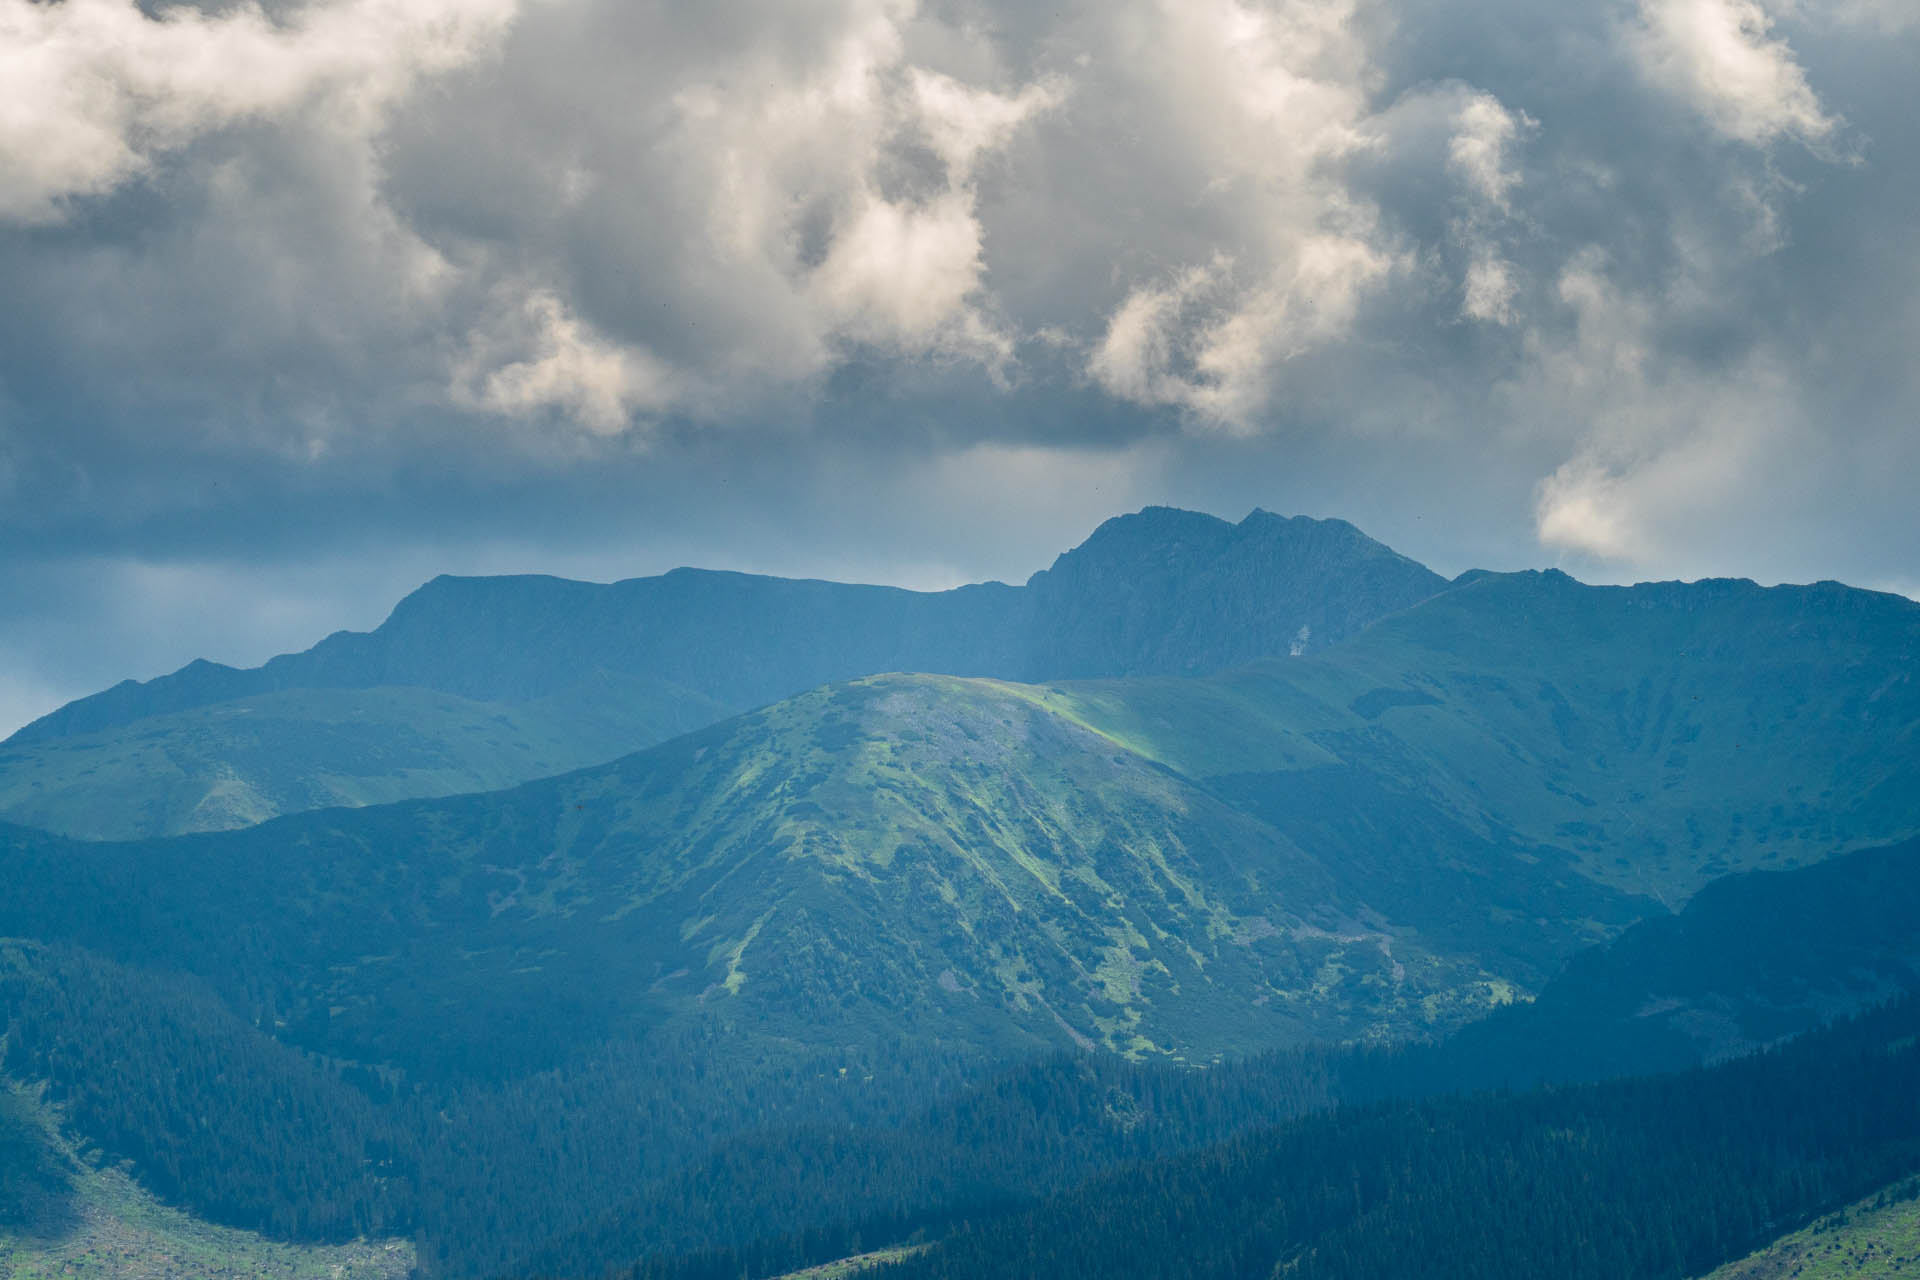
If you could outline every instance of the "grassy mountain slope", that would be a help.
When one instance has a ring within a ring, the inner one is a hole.
[[[312,649],[243,671],[201,662],[144,685],[130,682],[66,706],[16,733],[0,750],[0,817],[73,835],[131,837],[227,828],[306,808],[501,786],[614,757],[827,682],[900,669],[1023,679],[1202,671],[1336,641],[1383,614],[1434,594],[1445,582],[1343,523],[1255,513],[1239,523],[1159,508],[1110,521],[1022,589],[993,583],[937,593],[689,570],[602,586],[543,577],[439,578],[407,597],[374,633],[334,635]],[[469,725],[495,717],[513,730],[479,746]],[[269,710],[277,732],[255,728]]]
[[[610,765],[491,795],[311,814],[228,835],[87,852],[16,836],[12,872],[48,880],[0,909],[0,929],[29,936],[64,936],[125,958],[172,957],[203,974],[258,973],[277,1017],[353,1057],[426,1059],[487,1046],[504,1063],[620,1027],[735,1015],[772,1035],[952,1035],[982,1047],[1077,1043],[1198,1057],[1302,1039],[1440,1029],[1546,979],[1565,957],[1736,868],[1791,865],[1920,833],[1920,699],[1909,657],[1920,650],[1920,605],[1839,587],[1761,589],[1742,582],[1590,589],[1554,573],[1485,577],[1381,622],[1345,646],[1210,677],[1032,685],[938,676],[887,676],[822,688]]]
[[[781,1243],[754,1256],[815,1258],[849,1238],[884,1243],[886,1234],[1065,1189],[1094,1172],[1182,1150],[1330,1103],[1686,1064],[1712,1048],[1667,1035],[1665,993],[1686,992],[1693,1004],[1741,1014],[1758,1006],[1770,1032],[1806,1029],[1827,1011],[1896,985],[1910,969],[1912,904],[1920,890],[1920,856],[1911,847],[1855,853],[1788,873],[1753,873],[1715,884],[1676,919],[1650,919],[1577,963],[1531,1003],[1515,1005],[1436,1048],[1351,1055],[1309,1050],[1193,1073],[1070,1052],[918,1105],[901,1061],[866,1066],[882,1082],[861,1084],[860,1058],[824,1056],[757,1079],[748,1066],[767,1042],[724,1030],[700,1044],[655,1039],[607,1067],[530,1076],[501,1092],[457,1090],[371,1117],[364,1098],[181,982],[23,949],[19,988],[0,985],[0,1008],[13,1008],[20,1073],[56,1072],[74,1116],[99,1132],[138,1135],[157,1185],[248,1218],[277,1181],[308,1182],[329,1164],[319,1150],[427,1149],[398,1160],[421,1179],[422,1197],[395,1203],[419,1222],[442,1274],[489,1274],[539,1246],[540,1232],[576,1234],[543,1254],[556,1274],[597,1273],[602,1263],[673,1251],[813,1228],[813,1245]],[[728,1119],[659,1091],[725,1065],[746,1110]],[[189,1085],[218,1071],[250,1083],[197,1100]],[[1783,977],[1799,1022],[1788,1028],[1769,1001]],[[879,1088],[895,1113],[878,1116],[851,1104]],[[784,1107],[795,1080],[830,1093]],[[166,1136],[181,1116],[192,1116],[192,1142]],[[354,1181],[327,1198],[341,1204],[368,1191]],[[743,1026],[745,1001],[713,998]],[[1608,1048],[1625,1045],[1667,1053],[1637,1056]],[[1770,945],[1769,931],[1792,936],[1792,948]],[[729,1127],[770,1130],[728,1140]]]
[[[1198,1073],[1171,1072],[1164,1065],[1052,1060],[1021,1067],[914,1115],[855,1133],[762,1134],[646,1187],[594,1228],[556,1242],[523,1269],[536,1274],[591,1273],[603,1260],[713,1249],[715,1274],[768,1270],[828,1258],[857,1239],[882,1244],[1069,1188],[1098,1172],[1194,1149],[1285,1118],[1332,1107],[1583,1081],[1688,1068],[1813,1030],[1920,984],[1920,939],[1911,926],[1920,908],[1920,843],[1856,852],[1793,871],[1744,873],[1714,882],[1679,914],[1642,920],[1609,944],[1583,951],[1532,1000],[1507,1005],[1438,1043],[1267,1054]]]
[[[1920,1275],[1920,1180],[1910,1179],[1861,1200],[1836,1213],[1788,1235],[1742,1259],[1728,1263],[1714,1270],[1705,1280],[1883,1280]]]
[[[718,705],[697,695],[602,672],[564,694],[522,703],[485,703],[416,687],[268,692],[141,720],[134,725],[22,744],[0,744],[0,811],[13,821],[85,839],[137,839],[148,835],[234,829],[292,812],[497,789],[614,758],[631,750],[634,724],[685,732],[712,722],[722,714]]]
[[[1185,781],[995,682],[900,675],[829,687],[610,765],[496,794],[301,815],[237,832],[133,845],[76,845],[13,829],[0,855],[18,892],[0,906],[0,932],[71,940],[126,960],[178,964],[230,985],[249,974],[245,996],[351,1058],[408,1059],[465,1051],[510,1064],[516,1051],[551,1052],[610,1028],[711,1014],[814,1040],[924,1032],[996,1047],[1076,1042],[1202,1056],[1316,1035],[1344,1036],[1455,1021],[1504,990],[1493,973],[1394,931],[1282,836]]]
[[[1762,589],[1744,581],[1589,588],[1557,573],[1487,575],[1382,621],[1348,644],[1308,659],[1259,663],[1202,683],[1154,681],[1060,689],[1047,703],[1281,826],[1309,849],[1370,845],[1383,852],[1364,867],[1371,885],[1399,884],[1415,899],[1433,890],[1422,878],[1437,863],[1498,882],[1521,874],[1513,860],[1562,860],[1586,880],[1677,906],[1708,880],[1736,869],[1791,866],[1838,849],[1890,842],[1920,830],[1920,685],[1911,662],[1920,649],[1920,603],[1830,584]],[[1384,852],[1397,842],[1379,814],[1418,811],[1447,816],[1459,829],[1406,830],[1398,843],[1408,860]]]

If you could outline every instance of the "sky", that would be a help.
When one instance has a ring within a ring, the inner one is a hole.
[[[991,577],[1020,582],[1109,516],[1159,502],[1239,518],[1252,508],[1346,519],[1442,573],[1556,565],[1592,582],[1738,575],[1768,582],[1831,579],[1920,596],[1920,161],[1920,7],[1911,0],[951,0],[329,0],[186,3],[0,0],[0,734],[76,695],[207,657],[244,666],[380,620],[403,593],[436,573],[548,572],[610,581],[687,564],[938,588]]]

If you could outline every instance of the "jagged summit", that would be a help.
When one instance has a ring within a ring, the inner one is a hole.
[[[1338,643],[1374,621],[1431,597],[1447,587],[1445,579],[1376,541],[1345,521],[1279,516],[1257,508],[1239,523],[1170,508],[1152,507],[1105,522],[1083,545],[1064,554],[1027,584],[1037,597],[1034,678],[1154,674],[1198,674],[1270,656],[1300,653]]]

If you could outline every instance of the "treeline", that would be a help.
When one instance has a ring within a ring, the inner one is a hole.
[[[418,1197],[422,1267],[435,1277],[464,1280],[507,1273],[560,1238],[581,1238],[628,1201],[659,1188],[700,1184],[696,1170],[708,1153],[745,1141],[742,1135],[825,1128],[843,1134],[882,1132],[911,1124],[931,1103],[982,1073],[980,1062],[948,1046],[904,1043],[810,1051],[709,1026],[609,1047],[567,1066],[505,1084],[413,1093],[394,1110],[423,1140]],[[697,1190],[690,1196],[661,1196],[645,1220],[677,1249],[701,1239],[711,1220]],[[713,1189],[709,1196],[724,1218],[753,1191],[751,1175],[741,1184]],[[725,1239],[750,1239],[749,1219],[731,1216]],[[593,1261],[592,1269],[635,1256],[616,1252]]]
[[[598,1275],[609,1263],[653,1255],[708,1258],[717,1277],[775,1273],[844,1256],[865,1240],[879,1244],[1064,1189],[1102,1170],[1203,1145],[1332,1105],[1341,1071],[1355,1056],[1346,1050],[1318,1049],[1262,1057],[1201,1071],[1085,1055],[1052,1057],[986,1076],[902,1122],[853,1128],[818,1124],[755,1134],[730,1141],[689,1167],[641,1188],[591,1229],[560,1238],[526,1261],[517,1274]]]
[[[371,1072],[330,1064],[272,1040],[190,980],[132,971],[72,949],[9,945],[0,964],[0,1012],[8,1019],[8,1073],[50,1082],[76,1129],[135,1164],[153,1190],[211,1219],[299,1239],[412,1232],[426,1272],[451,1280],[512,1274],[597,1276],[646,1258],[633,1275],[723,1279],[772,1274],[906,1238],[991,1222],[1125,1166],[1174,1169],[1166,1159],[1354,1100],[1417,1097],[1573,1068],[1531,1019],[1560,1017],[1550,1001],[1496,1021],[1500,1034],[1392,1051],[1315,1050],[1279,1053],[1199,1071],[1074,1054],[992,1072],[926,1044],[807,1056],[711,1028],[673,1040],[610,1046],[595,1057],[503,1085],[413,1089]],[[1402,1107],[1380,1111],[1370,1141],[1389,1142]],[[1464,1143],[1473,1128],[1445,1103],[1435,1112]],[[1618,1140],[1604,1124],[1582,1141]]]
[[[450,1280],[492,1275],[535,1253],[555,1236],[581,1232],[642,1188],[662,1182],[736,1134],[826,1125],[851,1133],[902,1126],[982,1071],[975,1058],[939,1044],[893,1044],[803,1052],[788,1043],[696,1025],[670,1036],[604,1045],[591,1056],[505,1083],[413,1084],[391,1072],[327,1060],[286,1044],[247,1021],[195,977],[125,967],[70,945],[0,942],[0,1066],[16,1081],[42,1081],[78,1135],[132,1164],[152,1192],[211,1221],[290,1239],[335,1241],[361,1235],[413,1235],[427,1271]],[[25,1165],[8,1155],[7,1185],[26,1177]]]
[[[652,1253],[754,1246],[769,1234],[807,1235],[802,1255],[832,1254],[847,1222],[925,1223],[948,1211],[1023,1202],[1124,1162],[1185,1149],[1329,1104],[1339,1052],[1284,1054],[1201,1072],[1075,1054],[997,1070],[939,1044],[905,1043],[808,1053],[710,1026],[651,1041],[611,1045],[592,1057],[504,1084],[414,1088],[386,1073],[327,1061],[281,1043],[235,1013],[195,979],[126,968],[76,948],[11,942],[0,948],[0,1007],[9,1076],[46,1082],[74,1130],[133,1164],[150,1190],[210,1220],[292,1239],[336,1240],[362,1234],[413,1234],[426,1272],[450,1280],[497,1275],[528,1263],[586,1273]]]
[[[103,1148],[135,1161],[143,1181],[157,1195],[214,1221],[288,1238],[336,1240],[367,1234],[406,1233],[412,1226],[414,1156],[408,1142],[365,1096],[345,1086],[306,1056],[261,1033],[192,981],[123,968],[73,948],[10,944],[0,954],[0,1010],[7,1031],[5,1069],[15,1079],[45,1080],[73,1126]]]
[[[1662,1018],[1635,1016],[1651,990],[1717,1001],[1767,1037],[1809,1025],[1790,1004],[1847,996],[1835,976],[1869,975],[1851,999],[1907,975],[1917,877],[1910,845],[1708,890],[1680,918],[1643,925],[1574,965],[1532,1005],[1510,1008],[1438,1046],[1275,1053],[1201,1071],[1074,1054],[998,1069],[931,1040],[813,1049],[713,1022],[609,1045],[510,1080],[420,1080],[301,1052],[301,1027],[271,1027],[272,999],[241,1005],[194,980],[115,964],[74,948],[19,944],[0,946],[0,1006],[9,1075],[50,1082],[72,1125],[98,1146],[130,1159],[156,1193],[213,1220],[300,1239],[412,1232],[425,1270],[440,1280],[479,1280],[503,1274],[595,1275],[636,1264],[674,1275],[768,1275],[914,1235],[943,1236],[964,1221],[982,1225],[1129,1165],[1147,1166],[1330,1107],[1676,1068],[1698,1060],[1699,1046]],[[1771,993],[1752,1017],[1715,992]]]
[[[0,1081],[0,1234],[37,1228],[70,1216],[71,1169],[27,1107]]]
[[[963,1225],[927,1252],[887,1270],[887,1280],[976,1280],[982,1276],[1042,1275],[1067,1280],[1137,1276],[1168,1280],[1286,1275],[1292,1280],[1489,1280],[1674,1278],[1696,1275],[1920,1168],[1920,1000],[1909,998],[1772,1052],[1707,1069],[1594,1085],[1347,1108],[1230,1142],[1200,1154],[1136,1167],[1035,1206]],[[629,1274],[650,1279],[683,1273],[654,1263]]]

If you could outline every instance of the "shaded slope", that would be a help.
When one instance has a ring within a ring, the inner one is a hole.
[[[1198,683],[1161,681],[1067,687],[1047,693],[1048,704],[1157,759],[1278,826],[1319,856],[1366,850],[1360,872],[1378,895],[1427,902],[1453,891],[1432,872],[1498,887],[1539,864],[1569,868],[1585,880],[1679,905],[1705,882],[1728,871],[1811,861],[1835,850],[1890,842],[1920,831],[1920,603],[1832,584],[1764,589],[1743,581],[1588,588],[1558,573],[1485,576],[1382,621],[1348,644],[1312,658],[1261,663]],[[1481,927],[1469,914],[1484,892],[1459,900],[1461,928]],[[1511,921],[1523,928],[1531,908],[1508,904]]]
[[[1570,953],[1659,910],[1728,868],[1789,865],[1920,832],[1920,697],[1910,676],[1920,605],[1831,586],[1764,590],[1742,583],[1587,589],[1557,574],[1485,577],[1384,621],[1341,648],[1210,677],[1035,686],[945,677],[886,677],[818,690],[609,766],[495,795],[306,816],[222,839],[23,858],[49,886],[94,877],[95,891],[17,895],[0,927],[34,936],[63,911],[85,945],[186,955],[206,973],[262,973],[277,1016],[359,1056],[449,1070],[482,1043],[504,1064],[619,1027],[750,1012],[753,1026],[802,1035],[950,1034],[995,1050],[1049,1041],[1204,1056],[1321,1035],[1368,1035],[1451,1026],[1479,1007],[1541,985]],[[283,914],[267,936],[263,903]]]
[[[1518,1006],[1440,1046],[1389,1053],[1279,1055],[1191,1074],[1076,1053],[1019,1069],[919,1111],[882,1118],[825,1100],[782,1107],[795,1086],[840,1079],[860,1094],[878,1087],[904,1102],[924,1086],[924,1065],[901,1076],[867,1059],[886,1085],[859,1085],[859,1058],[833,1047],[846,1024],[819,1032],[824,1058],[767,1073],[769,1042],[744,1030],[757,974],[747,973],[738,998],[709,1001],[737,1030],[694,1041],[664,1036],[602,1068],[529,1078],[496,1098],[442,1095],[389,1121],[439,1153],[402,1163],[420,1168],[422,1224],[435,1254],[453,1273],[488,1273],[538,1245],[540,1233],[586,1222],[632,1196],[626,1210],[543,1253],[560,1273],[597,1273],[602,1263],[657,1250],[753,1242],[754,1232],[814,1230],[813,1242],[773,1240],[754,1256],[812,1258],[853,1237],[878,1242],[885,1224],[948,1223],[1014,1199],[1061,1190],[1087,1174],[1219,1139],[1339,1099],[1402,1096],[1659,1065],[1594,1052],[1614,1042],[1642,1043],[1641,993],[1679,991],[1738,1009],[1759,989],[1741,952],[1718,958],[1709,941],[1716,933],[1748,938],[1748,956],[1765,951],[1769,928],[1796,931],[1777,968],[1794,971],[1794,990],[1857,998],[1895,982],[1920,865],[1910,848],[1849,855],[1792,873],[1757,873],[1710,888],[1678,922],[1647,921],[1569,969],[1587,979],[1551,983],[1534,1005]],[[178,1179],[183,1145],[164,1138],[167,1107],[192,1118],[197,1177],[245,1187],[247,1170],[287,1171],[287,1156],[253,1134],[261,1119],[279,1115],[357,1114],[365,1101],[232,1015],[182,998],[184,985],[124,972],[117,981],[139,1012],[104,1019],[70,974],[59,983],[66,1026],[0,987],[0,1007],[12,1003],[20,1070],[60,1072],[82,1116],[147,1117],[132,1126],[151,1146],[127,1151]],[[660,1083],[743,1069],[745,1114],[719,1118],[667,1105]],[[213,1105],[179,1094],[184,1082],[209,1078],[222,1062],[260,1095],[217,1087]],[[336,1118],[321,1127],[329,1143],[300,1143],[301,1177],[312,1177],[343,1127]],[[780,1127],[701,1152],[717,1138],[757,1123]],[[1832,1002],[1824,998],[1796,1006],[1808,1026]],[[137,1046],[104,1033],[147,1026]],[[1878,917],[1844,909],[1862,899],[1878,904]],[[240,1143],[233,1159],[218,1158],[221,1141]],[[1699,945],[1662,945],[1691,932]],[[502,1204],[523,1216],[500,1222]],[[834,1060],[856,1075],[835,1077]]]
[[[1541,1276],[1625,1280],[1697,1273],[1746,1252],[1788,1224],[1840,1206],[1920,1167],[1920,1094],[1911,1087],[1920,1069],[1920,1002],[1912,999],[1770,1053],[1695,1072],[1516,1095],[1490,1094],[1343,1110],[1241,1138],[1208,1151],[1129,1169],[1018,1213],[974,1219],[929,1250],[884,1272],[901,1280],[1008,1275],[1198,1278],[1286,1274],[1308,1280],[1413,1276],[1483,1280]],[[699,1275],[669,1266],[636,1269],[635,1276]]]
[[[1461,1031],[1420,1069],[1439,1082],[1472,1088],[1678,1069],[1747,1052],[1920,986],[1920,840],[1857,852],[1795,870],[1752,872],[1725,877],[1705,887],[1679,914],[1642,920],[1608,945],[1576,954],[1529,1005],[1505,1009]]]
[[[1195,513],[1151,508],[1111,520],[1022,589],[992,582],[939,593],[690,569],[603,585],[547,577],[437,578],[404,599],[374,633],[338,633],[310,650],[243,671],[202,662],[157,680],[124,684],[60,708],[14,734],[13,742],[34,742],[277,689],[415,686],[485,701],[517,701],[551,695],[574,684],[579,672],[603,669],[665,682],[737,709],[770,702],[820,684],[886,671],[915,670],[1021,679],[1190,673],[1289,650],[1303,625],[1318,629],[1304,643],[1322,646],[1445,588],[1444,580],[1343,523],[1254,513],[1238,524]]]
[[[1854,853],[1794,871],[1748,873],[1715,881],[1678,916],[1643,920],[1609,944],[1579,952],[1533,1001],[1507,1005],[1440,1042],[1343,1050],[1320,1047],[1262,1055],[1195,1073],[1091,1059],[1045,1061],[1018,1068],[911,1118],[856,1132],[799,1131],[760,1135],[647,1188],[592,1230],[556,1241],[521,1269],[532,1274],[589,1274],[609,1259],[706,1251],[716,1274],[762,1273],[832,1257],[858,1239],[878,1244],[989,1215],[1006,1205],[1064,1191],[1098,1172],[1203,1146],[1286,1118],[1335,1106],[1582,1081],[1680,1069],[1804,1032],[1920,984],[1920,841]]]
[[[1107,521],[1083,544],[1028,581],[1032,617],[1022,680],[1152,675],[1192,675],[1241,665],[1259,658],[1317,651],[1347,639],[1377,620],[1440,593],[1448,584],[1439,575],[1373,540],[1345,521],[1282,517],[1257,509],[1237,525],[1170,508],[1150,508],[1136,515]]]

